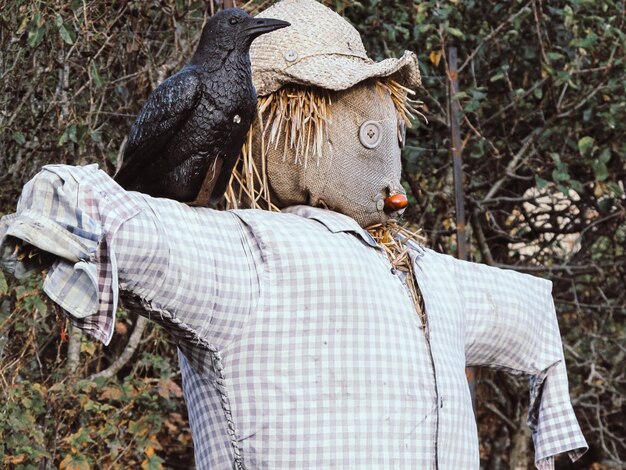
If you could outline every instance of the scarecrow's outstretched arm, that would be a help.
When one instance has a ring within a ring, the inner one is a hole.
[[[454,283],[461,295],[466,321],[466,361],[468,366],[484,366],[504,369],[517,374],[522,373],[530,376],[530,403],[528,423],[532,430],[535,447],[535,460],[538,468],[552,468],[554,455],[568,451],[573,459],[577,459],[588,448],[571,405],[561,339],[551,292],[552,285],[549,281],[508,270],[499,269],[473,263],[456,261]]]
[[[135,301],[166,328],[178,329],[194,340],[222,346],[230,341],[247,317],[257,296],[258,280],[254,263],[254,249],[241,237],[245,229],[237,216],[231,213],[189,207],[171,200],[157,199],[138,193],[125,191],[95,165],[80,167],[49,165],[25,185],[15,214],[4,217],[0,226],[0,256],[3,268],[20,277],[51,267],[44,283],[45,292],[63,308],[75,324],[106,344],[110,341],[121,291],[132,292]]]

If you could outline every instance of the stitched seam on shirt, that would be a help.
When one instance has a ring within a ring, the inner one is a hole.
[[[434,415],[435,421],[435,428],[433,446],[433,457],[432,469],[439,470],[439,449],[438,447],[440,435],[441,416],[440,405],[441,396],[439,388],[439,383],[437,375],[437,367],[432,348],[432,319],[429,319],[428,312],[429,310],[426,298],[423,296],[424,308],[424,318],[425,320],[423,333],[425,340],[425,345],[433,378],[433,385],[435,396],[435,411]],[[418,288],[428,287],[423,279],[421,285],[417,278],[417,269],[415,269],[413,275]]]
[[[239,440],[237,435],[237,431],[232,414],[221,355],[218,348],[205,339],[198,335],[196,331],[178,318],[174,316],[167,310],[153,307],[151,301],[139,297],[135,295],[131,295],[128,299],[137,307],[141,306],[140,313],[149,319],[164,326],[171,325],[175,328],[167,328],[168,332],[178,339],[177,329],[179,328],[185,333],[191,336],[194,345],[207,350],[211,355],[211,364],[216,374],[216,388],[221,397],[221,404],[226,420],[227,426],[227,430],[233,451],[233,468],[236,470],[245,470],[245,466],[243,460],[242,451],[238,444]],[[158,319],[150,318],[153,313]]]
[[[237,431],[232,414],[231,409],[230,401],[226,384],[226,378],[224,372],[222,358],[216,347],[200,336],[190,327],[176,318],[171,318],[172,322],[179,325],[185,332],[189,333],[193,336],[196,343],[205,348],[211,353],[211,360],[212,366],[217,376],[215,381],[217,390],[222,398],[221,403],[227,424],[227,430],[233,451],[233,468],[237,470],[245,470],[242,453],[241,449],[238,444],[239,440],[237,435]]]

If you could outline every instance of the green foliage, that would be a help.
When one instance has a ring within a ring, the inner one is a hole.
[[[20,283],[1,277],[0,285],[4,282],[3,296],[0,300],[0,372],[3,385],[0,389],[0,461],[3,468],[27,469],[58,468],[72,470],[98,468],[163,468],[167,461],[159,455],[167,448],[167,459],[181,465],[188,465],[191,457],[189,451],[191,439],[188,426],[183,418],[184,410],[178,370],[173,364],[176,360],[175,349],[161,338],[161,331],[153,328],[150,333],[152,340],[141,353],[142,359],[118,379],[79,379],[107,365],[114,351],[124,345],[123,337],[107,349],[85,339],[82,343],[82,366],[73,374],[66,369],[67,344],[63,332],[68,325],[65,320],[48,313],[52,309],[41,290],[41,279],[37,278]]]
[[[44,413],[44,406],[41,386],[36,383],[21,383],[9,391],[8,396],[2,398],[6,400],[5,408],[0,416],[0,441],[4,443],[0,450],[0,457],[4,463],[28,465],[28,462],[37,462],[44,458],[48,458],[49,454],[45,449],[45,435],[37,424],[37,419]]]
[[[0,54],[0,75],[0,180],[4,189],[0,194],[0,210],[9,210],[20,187],[46,163],[82,164],[95,161],[108,171],[113,171],[121,144],[138,110],[150,91],[161,81],[184,63],[197,40],[204,16],[206,4],[201,1],[132,2],[118,0],[113,2],[56,0],[49,2],[10,1],[0,9],[0,39],[2,46]]]

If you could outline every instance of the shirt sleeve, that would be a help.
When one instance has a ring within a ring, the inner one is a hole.
[[[588,449],[570,402],[567,377],[560,334],[554,305],[551,293],[552,285],[550,281],[508,270],[455,260],[456,265],[455,274],[464,304],[466,319],[466,362],[468,366],[487,366],[530,375],[530,401],[528,424],[531,428],[535,447],[535,465],[541,470],[554,468],[554,456],[567,451],[574,462]]]
[[[4,217],[0,223],[0,252],[3,268],[19,278],[49,268],[43,286],[47,295],[58,304],[74,324],[105,344],[109,343],[113,332],[118,301],[118,282],[116,260],[111,250],[111,242],[122,224],[143,211],[133,198],[95,165],[76,167],[61,165],[47,165],[24,186],[15,213]]]
[[[171,200],[142,196],[146,211],[125,223],[116,236],[114,249],[118,260],[120,285],[126,291],[142,299],[145,310],[155,313],[150,317],[163,324],[176,338],[179,328],[185,329],[180,338],[184,341],[207,342],[207,347],[222,349],[235,340],[258,303],[260,288],[259,274],[263,269],[254,234],[233,212],[191,207]]]
[[[170,322],[171,331],[181,330],[184,338],[224,344],[236,336],[253,306],[258,286],[257,269],[249,238],[254,239],[235,215],[203,208],[192,208],[172,200],[158,199],[123,189],[95,165],[80,167],[50,164],[24,186],[15,214],[3,217],[0,227],[0,260],[4,269],[18,276],[26,276],[49,267],[44,286],[45,293],[61,307],[74,324],[105,344],[110,342],[114,329],[116,311],[121,290],[129,292],[145,312],[161,323]]]

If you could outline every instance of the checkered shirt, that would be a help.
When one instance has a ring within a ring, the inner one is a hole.
[[[411,256],[416,280],[423,296],[427,321],[424,327],[405,287],[379,246],[352,219],[329,211],[296,205],[280,214],[255,210],[213,211],[123,190],[95,165],[80,167],[49,165],[24,187],[16,213],[3,218],[0,224],[0,252],[4,269],[22,277],[42,268],[35,260],[14,255],[17,239],[54,255],[44,286],[46,293],[66,311],[72,322],[107,344],[111,339],[120,292],[129,304],[165,327],[177,340],[198,468],[294,469],[299,468],[469,469],[479,467],[477,432],[464,370],[466,366],[487,366],[529,376],[531,401],[528,422],[533,432],[536,466],[541,469],[553,468],[553,455],[567,451],[574,460],[587,448],[569,400],[566,372],[550,282],[520,273],[464,262],[413,244]]]

